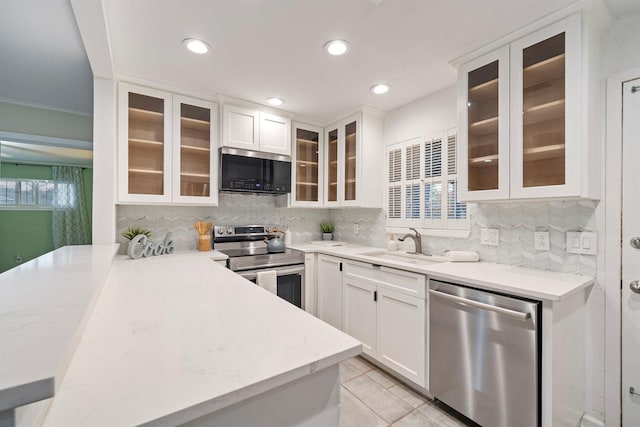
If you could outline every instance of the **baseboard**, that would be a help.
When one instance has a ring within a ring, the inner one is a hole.
[[[605,425],[603,421],[594,417],[588,415],[584,415],[582,418],[580,426],[583,427],[605,427]]]

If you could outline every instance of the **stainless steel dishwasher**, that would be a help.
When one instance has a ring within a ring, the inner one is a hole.
[[[429,358],[430,392],[434,397],[482,426],[493,427],[540,427],[541,306],[540,302],[511,297],[430,279],[430,323]]]

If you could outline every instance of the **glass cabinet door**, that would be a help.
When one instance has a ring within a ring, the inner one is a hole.
[[[295,202],[319,202],[319,164],[320,142],[320,131],[309,130],[302,128],[296,128],[295,141],[295,178],[296,182],[295,193]]]
[[[499,170],[499,84],[499,60],[490,63],[468,73],[467,114],[468,186],[468,191],[489,190],[497,190],[499,186],[498,174]]]
[[[328,132],[327,137],[327,202],[338,202],[338,129],[333,129]]]
[[[161,195],[165,194],[164,182],[165,166],[165,125],[166,115],[164,99],[140,94],[129,91],[128,96],[128,188],[128,194]]]
[[[211,109],[180,102],[180,134],[179,195],[190,197],[209,197],[212,191],[210,187],[212,167],[211,162]]]
[[[357,151],[357,122],[353,121],[345,125],[344,163],[344,201],[355,201],[356,197],[357,169],[356,171]]]
[[[522,157],[522,182],[524,188],[565,184],[565,33],[561,33],[526,48],[522,52]]]

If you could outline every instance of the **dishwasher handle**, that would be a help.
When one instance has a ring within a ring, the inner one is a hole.
[[[480,302],[457,296],[435,290],[429,290],[429,293],[435,296],[443,298],[464,305],[495,312],[501,314],[515,318],[522,321],[526,321],[531,317],[531,313],[525,313],[504,308]]]

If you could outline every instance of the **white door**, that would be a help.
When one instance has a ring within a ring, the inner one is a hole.
[[[422,299],[385,289],[379,288],[377,297],[378,333],[377,337],[378,353],[377,357],[379,361],[419,385],[426,388],[426,316],[425,309],[426,301]]]
[[[340,258],[323,255],[319,255],[317,264],[318,278],[317,286],[318,300],[318,317],[338,329],[342,330],[342,263]]]
[[[344,332],[361,341],[363,345],[363,352],[368,355],[373,357],[377,357],[376,350],[376,333],[377,329],[376,320],[377,314],[376,301],[377,297],[376,286],[346,276],[343,280],[343,318]]]
[[[622,250],[622,399],[623,427],[640,427],[640,287],[636,287],[640,282],[640,193],[638,189],[637,171],[640,160],[640,79],[624,83],[623,90],[623,211]]]
[[[230,105],[223,105],[223,138],[222,145],[225,146],[251,150],[258,150],[259,134],[259,113],[258,111]]]
[[[291,120],[287,118],[261,112],[259,116],[260,118],[260,151],[287,155],[291,155]]]

